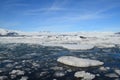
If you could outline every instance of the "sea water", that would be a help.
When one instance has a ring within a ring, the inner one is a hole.
[[[93,49],[87,50],[69,50],[61,47],[57,47],[45,46],[34,44],[15,44],[10,43],[12,44],[0,44],[0,77],[4,80],[25,80],[81,80],[74,77],[74,73],[78,71],[85,71],[93,74],[96,76],[94,80],[118,80],[116,79],[120,80],[120,76],[119,75],[115,73],[115,69],[120,70],[120,48],[116,47],[118,46],[111,48],[100,48],[94,47]],[[100,66],[84,68],[79,68],[65,65],[58,62],[57,61],[58,58],[62,56],[68,56],[75,56],[81,58],[97,60],[104,62],[104,65]],[[21,74],[20,72],[13,73],[11,72],[16,70],[22,71],[25,73]],[[105,75],[112,74],[110,73],[118,75],[110,77]],[[101,67],[103,68],[103,67],[108,69],[105,70],[101,70]],[[24,78],[26,79],[23,79]]]

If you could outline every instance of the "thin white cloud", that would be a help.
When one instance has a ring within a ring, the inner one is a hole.
[[[49,12],[53,12],[62,11],[68,10],[67,9],[63,7],[68,1],[69,0],[56,0],[50,5],[52,6],[47,6],[46,4],[46,7],[42,8],[31,9],[24,12],[24,14],[29,15],[39,15],[39,13],[44,12],[45,14],[49,14]]]
[[[105,7],[99,7],[99,5],[103,5],[101,4],[105,2],[105,0],[98,0],[93,3],[96,4],[96,5],[92,5],[92,7],[90,3],[89,5],[80,3],[81,6],[82,4],[82,7],[77,5],[78,6],[77,10],[76,8],[74,8],[74,6],[77,6],[74,4],[73,6],[72,4],[71,2],[71,7],[72,5],[74,9],[74,10],[69,8],[67,8],[64,6],[70,7],[66,5],[69,3],[69,0],[56,0],[50,5],[52,6],[47,6],[47,5],[43,8],[39,8],[39,7],[36,9],[32,9],[25,11],[24,12],[25,15],[34,15],[41,16],[41,13],[48,15],[50,15],[49,13],[52,12],[63,11],[63,13],[66,13],[61,16],[59,16],[59,12],[55,14],[57,15],[55,16],[52,15],[53,16],[46,18],[45,16],[45,20],[42,20],[42,23],[50,24],[57,23],[55,24],[66,23],[66,24],[69,23],[79,22],[81,21],[90,20],[101,19],[108,18],[112,15],[108,13],[106,15],[105,11],[106,12],[114,8],[119,6],[118,3],[113,3],[111,4],[107,3],[109,4],[105,3],[106,4],[108,4],[103,6]],[[81,10],[81,7],[82,9],[86,9],[84,12],[82,14],[80,10]],[[17,3],[19,4],[13,4],[16,5],[23,5],[25,4],[21,4]],[[87,0],[86,1],[89,1],[87,3],[90,1]],[[98,3],[98,6],[95,6],[97,5]],[[86,8],[87,5],[87,9],[88,8],[87,10]],[[106,1],[109,2],[108,0]],[[41,23],[41,20],[40,21]]]
[[[22,13],[25,15],[34,15],[38,16],[42,13],[45,14],[49,14],[49,12],[54,12],[61,11],[65,11],[65,8],[62,8],[52,7],[50,8],[45,8],[33,9],[27,10]]]
[[[24,3],[19,3],[20,0],[6,0],[3,4],[4,7],[8,7],[9,8],[19,6],[28,6],[30,4]]]
[[[28,10],[29,13],[36,13],[49,11],[57,11],[64,10],[64,8],[52,7],[48,8],[41,8]]]
[[[0,26],[3,27],[7,28],[8,27],[13,27],[11,28],[16,27],[21,24],[19,23],[21,22],[12,22],[0,21]]]

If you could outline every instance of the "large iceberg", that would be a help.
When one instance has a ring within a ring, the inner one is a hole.
[[[96,60],[87,59],[79,58],[71,56],[63,56],[59,58],[58,57],[57,61],[64,64],[76,67],[84,67],[97,66],[105,64],[104,63],[100,61]]]

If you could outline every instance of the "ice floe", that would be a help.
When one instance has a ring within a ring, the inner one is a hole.
[[[100,61],[96,60],[87,59],[79,58],[72,56],[63,56],[59,58],[58,57],[57,61],[64,64],[76,67],[84,67],[97,66],[105,64],[104,63]]]
[[[84,71],[79,71],[77,72],[73,75],[77,78],[82,78],[82,80],[91,80],[95,78],[95,75]]]
[[[94,46],[89,44],[82,44],[76,45],[72,44],[74,45],[62,45],[62,47],[72,50],[85,50],[94,48]]]

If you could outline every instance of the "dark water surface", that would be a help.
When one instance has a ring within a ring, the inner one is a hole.
[[[96,47],[90,50],[86,50],[82,51],[83,50],[71,51],[70,50],[60,47],[51,47],[38,45],[28,44],[0,44],[0,80],[24,80],[20,78],[25,77],[29,78],[25,80],[29,80],[81,80],[74,77],[74,73],[78,71],[84,71],[89,72],[96,75],[99,74],[99,76],[96,76],[94,80],[120,80],[120,76],[111,78],[110,77],[106,77],[105,75],[111,73],[115,73],[114,69],[120,69],[120,50],[117,46],[114,48],[107,48],[101,49]],[[102,61],[106,64],[102,65],[102,66],[106,67],[107,67],[111,68],[106,71],[103,71],[99,69],[101,66],[85,68],[78,68],[65,65],[61,64],[57,62],[58,57],[62,56],[66,56],[64,55],[74,56],[82,58],[93,59]],[[16,73],[14,74],[10,73],[14,70],[19,70],[24,72],[24,74],[18,74]],[[1,79],[1,75],[3,77],[4,75],[4,79]],[[13,76],[15,77],[12,77]]]

